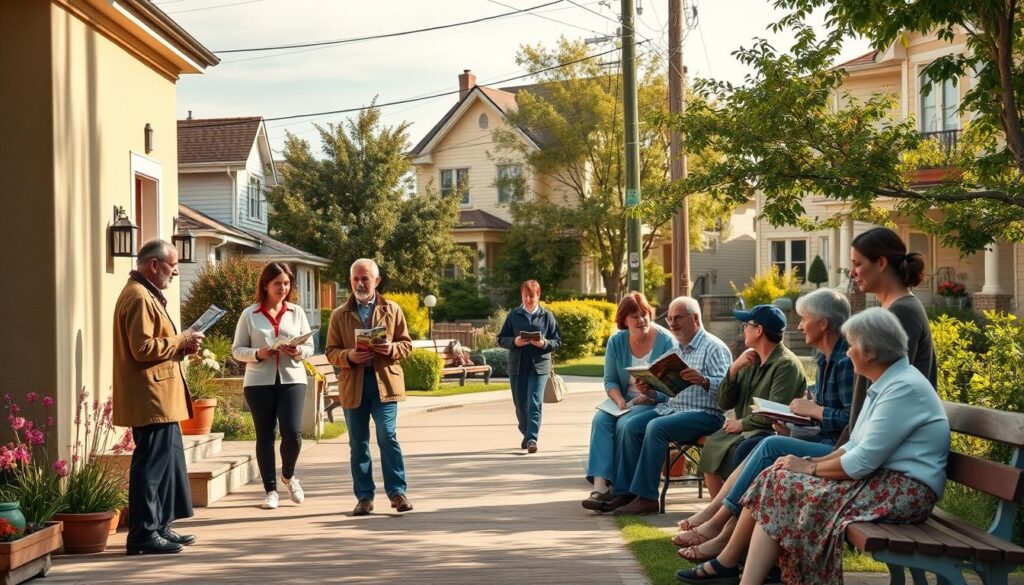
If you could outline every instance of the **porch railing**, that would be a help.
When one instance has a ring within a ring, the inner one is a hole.
[[[942,153],[945,159],[944,163],[936,165],[926,165],[921,168],[931,168],[948,166],[948,162],[952,155],[956,153],[961,129],[926,132],[920,132],[921,136],[925,139],[934,139],[938,141]]]
[[[733,312],[739,305],[739,298],[735,295],[701,295],[697,298],[700,304],[703,317],[706,321],[725,320],[733,320]]]

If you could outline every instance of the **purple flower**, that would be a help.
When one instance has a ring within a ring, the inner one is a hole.
[[[54,424],[54,419],[51,415],[46,417],[46,422],[45,426],[48,427],[52,427]]]
[[[18,430],[24,428],[26,422],[25,418],[21,417],[13,417],[10,421],[13,429]]]
[[[47,408],[52,407],[54,403],[54,399],[51,397],[47,396],[42,399],[42,403],[45,408]]]
[[[28,403],[32,403],[36,401],[39,397],[37,393],[35,392],[29,392],[26,396],[26,402]]]
[[[68,461],[62,458],[53,463],[53,470],[57,473],[59,477],[64,478],[69,474]]]

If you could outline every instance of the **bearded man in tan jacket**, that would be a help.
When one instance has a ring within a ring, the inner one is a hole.
[[[114,424],[132,428],[136,448],[133,453],[129,478],[129,533],[127,539],[127,555],[179,553],[183,546],[195,542],[194,536],[177,534],[170,526],[174,520],[193,516],[179,422],[192,416],[192,407],[181,364],[186,356],[198,351],[204,334],[192,331],[179,332],[166,310],[167,301],[162,292],[177,274],[178,255],[174,246],[162,240],[151,240],[140,249],[136,266],[116,303],[114,321],[113,414]]]

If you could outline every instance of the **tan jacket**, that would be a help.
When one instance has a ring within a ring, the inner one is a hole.
[[[341,407],[349,409],[358,408],[362,401],[363,378],[367,365],[371,365],[377,377],[381,402],[394,402],[406,400],[403,369],[398,362],[408,356],[412,348],[404,315],[399,305],[378,294],[371,320],[372,326],[386,326],[387,336],[392,345],[392,356],[376,356],[369,362],[357,365],[351,364],[346,357],[356,347],[355,330],[364,328],[358,314],[355,297],[350,295],[346,303],[332,313],[325,349],[325,353],[331,363],[341,368],[338,383]]]
[[[129,280],[118,299],[114,310],[113,421],[115,425],[129,427],[160,423],[176,422],[190,418],[192,414],[192,404],[184,379],[181,363],[184,358],[185,337],[179,333],[159,300],[139,282]]]

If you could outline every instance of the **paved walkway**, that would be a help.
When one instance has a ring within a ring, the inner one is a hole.
[[[353,505],[345,439],[305,445],[298,470],[308,499],[299,507],[284,498],[278,511],[261,511],[262,490],[258,481],[206,508],[197,509],[195,518],[175,524],[180,532],[197,534],[198,543],[181,554],[162,557],[124,557],[124,531],[111,537],[109,552],[91,556],[57,557],[47,583],[337,583],[417,583],[645,584],[649,580],[622,541],[613,518],[584,512],[578,504],[590,486],[582,479],[593,406],[599,399],[600,383],[592,378],[570,378],[570,393],[562,404],[546,406],[539,453],[528,456],[521,451],[510,397],[505,391],[440,398],[412,397],[400,407],[399,433],[406,459],[410,498],[416,509],[404,515],[392,513],[387,498],[380,494],[374,516],[351,517]],[[699,506],[694,489],[674,488],[669,503],[674,513]],[[885,576],[857,575],[847,579],[848,585],[880,585],[889,581]],[[656,524],[669,526],[680,514],[651,518]]]

